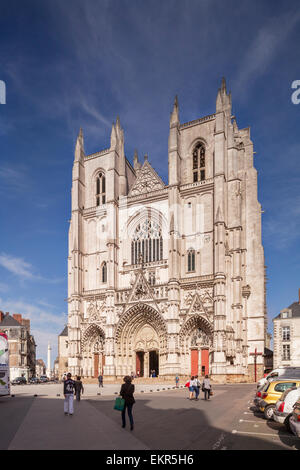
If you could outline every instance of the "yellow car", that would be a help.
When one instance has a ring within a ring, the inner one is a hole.
[[[260,409],[264,414],[265,418],[269,420],[273,418],[273,414],[276,407],[275,406],[276,402],[280,399],[281,395],[289,388],[294,387],[300,387],[300,378],[292,379],[294,378],[283,378],[279,379],[273,379],[267,382],[261,391],[261,397],[258,405]]]

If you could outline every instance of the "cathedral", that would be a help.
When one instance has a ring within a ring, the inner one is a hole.
[[[231,96],[223,79],[217,94],[215,113],[181,124],[177,96],[170,117],[168,144],[168,183],[164,182],[152,166],[147,155],[141,160],[135,150],[132,163],[125,157],[124,134],[119,117],[112,126],[109,148],[90,155],[85,155],[82,129],[77,138],[72,176],[72,201],[69,234],[68,277],[68,365],[70,372],[87,378],[96,377],[102,372],[105,378],[114,379],[133,373],[140,377],[148,377],[155,372],[155,376],[166,377],[209,374],[216,381],[244,382],[253,380],[255,368],[262,375],[267,322],[265,300],[265,270],[261,231],[261,207],[257,198],[257,172],[253,164],[253,147],[249,128],[239,129],[232,111]]]

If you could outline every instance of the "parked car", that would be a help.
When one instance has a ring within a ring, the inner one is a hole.
[[[279,378],[283,376],[286,377],[290,376],[292,378],[299,377],[300,379],[300,367],[281,367],[271,371],[271,372],[264,377],[258,381],[257,386],[258,390],[260,388],[267,383],[267,381],[273,378]]]
[[[288,377],[288,378],[275,379],[268,381],[266,385],[261,389],[261,398],[258,405],[260,409],[264,414],[265,418],[269,420],[273,419],[273,414],[276,407],[276,403],[281,397],[284,392],[289,388],[296,387],[300,387],[300,378],[293,379]]]
[[[11,381],[11,385],[18,385],[27,384],[27,381],[25,377],[19,377],[15,378],[15,379]]]
[[[296,436],[300,438],[300,399],[298,399],[298,400],[294,406],[294,409],[292,415],[289,420],[289,425],[291,430]]]
[[[48,377],[44,375],[41,375],[39,379],[41,383],[45,383],[49,381]]]
[[[276,422],[286,425],[287,430],[290,430],[289,420],[292,415],[293,411],[293,407],[297,401],[300,397],[300,387],[292,387],[291,389],[287,389],[276,403],[276,408],[275,408],[273,417]]]
[[[40,382],[38,378],[36,377],[32,377],[29,379],[29,383],[32,384],[39,384]]]

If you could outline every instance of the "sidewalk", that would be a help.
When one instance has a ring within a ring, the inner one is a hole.
[[[63,384],[40,384],[36,385],[30,385],[12,386],[11,394],[29,396],[37,395],[42,396],[55,397],[59,394],[62,398],[63,394]],[[105,384],[104,387],[100,387],[96,384],[84,384],[84,391],[83,398],[88,397],[96,397],[100,394],[103,396],[110,396],[119,394],[121,386],[120,384]],[[176,385],[167,384],[163,383],[159,384],[140,384],[135,384],[135,393],[153,393],[165,390],[173,390]]]
[[[9,450],[74,450],[78,449],[91,450],[103,449],[112,450],[130,450],[134,449],[139,450],[147,449],[146,445],[142,443],[127,429],[121,429],[121,415],[119,425],[106,415],[100,411],[101,403],[97,409],[84,400],[78,403],[74,402],[74,413],[73,417],[64,415],[63,408],[63,398],[36,397],[17,432],[10,443]],[[113,409],[114,402],[112,399],[112,415],[121,413]]]

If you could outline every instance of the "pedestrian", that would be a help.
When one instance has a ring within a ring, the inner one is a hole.
[[[200,381],[198,378],[198,375],[196,375],[195,378],[195,387],[194,385],[195,393],[195,399],[197,400],[199,399],[200,387],[201,386]]]
[[[135,389],[134,385],[132,384],[132,380],[130,376],[125,376],[124,379],[124,383],[121,387],[120,394],[125,401],[125,405],[123,410],[122,411],[122,428],[125,428],[126,424],[126,419],[125,414],[127,409],[129,419],[130,423],[130,429],[132,430],[134,429],[134,425],[132,413],[132,409],[133,405],[135,402],[134,396],[133,396]]]
[[[84,388],[82,383],[81,378],[80,376],[77,376],[75,383],[76,401],[80,401],[81,396],[81,392],[83,395],[84,391]]]
[[[191,378],[189,384],[189,398],[191,401],[194,397],[195,388],[195,384],[196,384],[194,376],[191,376]]]
[[[205,377],[202,384],[202,390],[204,393],[205,400],[209,400],[210,393],[211,389],[211,386],[210,381],[208,375],[205,375]]]
[[[103,376],[101,373],[98,377],[99,388],[102,387],[103,387]]]
[[[63,392],[65,397],[64,404],[64,411],[65,415],[69,415],[72,416],[74,411],[74,403],[75,385],[75,381],[71,379],[71,373],[68,373],[67,376],[66,380],[64,382]]]
[[[175,378],[175,384],[176,388],[178,388],[179,380],[178,374]]]

